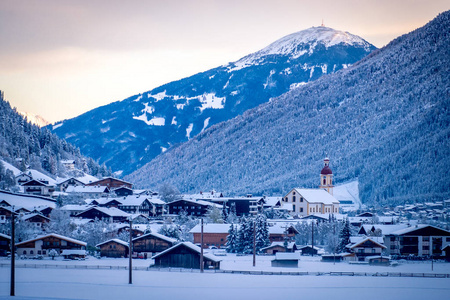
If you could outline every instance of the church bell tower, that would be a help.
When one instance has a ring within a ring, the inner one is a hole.
[[[329,158],[325,158],[324,161],[324,166],[321,171],[320,176],[320,183],[319,187],[320,189],[324,189],[333,196],[333,187],[334,187],[332,178],[333,178],[332,170],[330,169],[329,164],[330,161]]]

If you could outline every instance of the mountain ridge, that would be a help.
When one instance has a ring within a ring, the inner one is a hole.
[[[236,67],[235,62],[196,74],[189,77],[168,83],[144,93],[97,108],[75,118],[55,124],[50,127],[59,136],[78,146],[83,153],[92,157],[126,175],[143,165],[176,144],[183,143],[213,125],[234,117],[291,89],[295,89],[324,75],[347,67],[360,59],[376,48],[360,38],[359,44],[331,43],[331,39],[328,43],[298,44],[297,50],[305,53],[295,58],[284,54],[258,55],[258,61],[250,65]],[[314,30],[327,32],[328,36],[332,36],[331,32],[341,35],[338,31],[326,27],[318,29],[308,29],[303,32]],[[319,35],[318,39],[327,40]]]
[[[323,157],[328,153],[335,176],[335,182],[343,182],[358,178],[360,182],[360,196],[363,201],[381,204],[409,201],[421,201],[450,197],[447,174],[439,176],[441,168],[448,169],[449,143],[450,132],[449,127],[449,64],[450,52],[449,38],[450,12],[444,12],[423,27],[397,38],[381,49],[373,52],[351,67],[318,79],[244,113],[229,121],[217,124],[183,145],[169,150],[126,178],[142,186],[156,186],[164,182],[171,183],[184,192],[203,190],[214,188],[240,194],[249,192],[265,194],[283,193],[293,186],[317,187],[317,179]]]

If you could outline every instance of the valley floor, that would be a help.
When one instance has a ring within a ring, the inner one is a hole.
[[[0,260],[0,300],[7,299],[118,299],[149,298],[161,300],[167,299],[292,299],[307,297],[314,299],[383,299],[445,299],[450,292],[450,278],[375,277],[371,276],[326,276],[252,275],[213,273],[152,271],[138,270],[133,271],[133,284],[128,284],[128,272],[125,268],[128,264],[128,259],[99,259],[90,258],[85,261],[18,260],[16,272],[16,297],[9,297],[10,283],[10,269],[5,258]],[[251,256],[236,257],[235,255],[223,256],[222,270],[258,270],[314,272],[381,272],[450,273],[450,263],[435,263],[431,272],[431,263],[407,263],[394,267],[375,267],[364,265],[351,265],[347,263],[323,263],[312,257],[302,257],[298,269],[270,268],[270,260],[274,257],[266,256],[257,257],[257,266],[253,269]],[[88,269],[64,269],[51,266],[63,266],[68,265],[91,266],[123,266],[122,270]],[[149,265],[150,260],[133,260],[133,266],[145,268]],[[30,268],[31,264],[37,264],[39,268]],[[29,266],[24,268],[25,263]]]

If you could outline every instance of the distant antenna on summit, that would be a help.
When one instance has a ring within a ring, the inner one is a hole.
[[[324,27],[325,27],[323,19],[322,20],[321,26]]]

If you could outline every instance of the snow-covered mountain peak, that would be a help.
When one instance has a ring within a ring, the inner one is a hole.
[[[234,66],[229,70],[232,71],[237,70],[248,66],[262,63],[266,57],[272,55],[287,56],[292,59],[298,58],[304,55],[309,55],[313,54],[318,45],[322,45],[327,49],[331,47],[339,45],[348,46],[354,46],[362,48],[368,53],[373,50],[373,45],[372,45],[360,37],[347,32],[336,30],[328,27],[320,26],[318,27],[312,27],[286,36],[274,42],[261,50],[247,56],[234,63],[230,64],[229,67]]]

